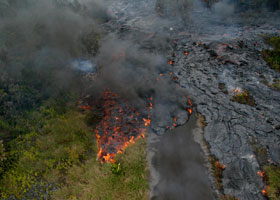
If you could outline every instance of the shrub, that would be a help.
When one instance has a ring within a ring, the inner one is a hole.
[[[223,190],[222,179],[222,173],[225,168],[225,166],[219,163],[218,159],[213,155],[211,155],[208,157],[209,163],[210,161],[212,173],[216,181],[216,188],[221,191]]]
[[[111,165],[111,170],[113,174],[117,175],[121,175],[120,174],[122,170],[121,169],[121,165],[119,162],[118,164],[114,163]]]
[[[4,141],[0,140],[0,175],[3,171],[3,163],[6,159],[6,156],[3,142]]]
[[[146,139],[140,139],[126,149],[123,153],[116,156],[117,164],[112,165],[107,163],[100,164],[100,161],[95,158],[91,158],[81,165],[75,165],[70,169],[68,174],[65,178],[65,185],[60,189],[55,192],[52,198],[57,200],[66,199],[106,199],[111,200],[115,199],[124,200],[128,199],[139,200],[148,200],[148,183],[146,155]],[[122,167],[119,172],[118,167],[118,166]],[[116,175],[115,172],[118,172]]]
[[[255,106],[255,101],[254,99],[249,92],[250,91],[245,90],[245,91],[235,94],[237,95],[232,96],[232,101],[237,102],[241,104],[246,104],[251,106]]]
[[[64,115],[53,118],[47,121],[39,132],[32,132],[21,136],[11,142],[10,147],[11,148],[7,155],[9,161],[6,165],[6,170],[0,182],[0,189],[2,197],[14,196],[17,198],[23,198],[32,188],[38,184],[38,181],[43,182],[43,185],[51,183],[60,184],[63,180],[65,175],[71,166],[80,163],[85,160],[88,152],[92,151],[93,145],[91,138],[93,134],[89,131],[87,126],[84,122],[84,116],[77,112],[69,112]]]
[[[275,71],[280,71],[280,37],[273,36],[275,37],[264,36],[264,39],[267,44],[271,45],[274,49],[272,50],[264,50],[263,49],[262,54],[264,58],[264,59],[270,67],[272,69],[277,70]]]
[[[267,196],[272,200],[279,200],[280,198],[280,167],[272,165],[268,166],[267,166],[263,169],[265,169],[265,172],[267,180]]]

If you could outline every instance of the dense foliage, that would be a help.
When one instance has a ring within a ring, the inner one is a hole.
[[[265,169],[266,175],[268,180],[267,183],[268,183],[267,188],[267,192],[269,199],[274,200],[278,200],[280,197],[280,167],[275,166],[273,165],[269,165],[271,166],[266,166]]]
[[[274,36],[273,37],[265,36],[265,38],[264,38],[267,44],[271,45],[274,49],[271,50],[267,49],[262,51],[262,56],[263,54],[264,59],[271,68],[279,72],[280,72],[280,37]],[[277,88],[277,85],[276,86]]]

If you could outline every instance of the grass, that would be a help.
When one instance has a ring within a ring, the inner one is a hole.
[[[256,158],[261,167],[262,167],[267,164],[268,156],[267,149],[259,144],[259,143],[254,140],[252,140],[251,143],[252,148],[254,153],[255,153]]]
[[[0,139],[0,199],[5,199],[9,198],[16,199],[57,199],[61,200],[82,199],[133,199],[138,200],[148,199],[148,181],[146,157],[146,139],[139,140],[133,145],[126,149],[123,154],[117,156],[117,162],[115,165],[105,164],[101,165],[96,158],[97,150],[95,142],[94,127],[102,117],[99,111],[87,111],[82,113],[78,111],[75,106],[65,106],[65,112],[62,112],[47,103],[37,111],[27,113],[27,118],[23,118],[18,121],[17,127],[24,129],[23,133],[3,145]],[[4,123],[0,123],[0,130],[6,129]]]
[[[3,173],[3,163],[6,159],[6,155],[4,145],[2,140],[0,140],[0,174]]]
[[[264,59],[270,67],[270,68],[275,70],[279,72],[280,70],[280,37],[275,36],[271,37],[267,36],[264,36],[264,39],[267,44],[271,45],[274,49],[272,50],[263,50],[262,53]]]
[[[245,90],[242,92],[238,93],[233,96],[232,97],[232,101],[237,102],[241,104],[246,104],[251,106],[255,106],[255,101],[254,99],[249,92],[250,91]]]
[[[273,83],[269,83],[266,81],[264,81],[264,84],[271,88],[275,90],[280,90],[280,80],[274,80]]]
[[[280,90],[280,80],[275,80],[271,85],[271,87],[277,90]]]
[[[222,166],[214,155],[210,155],[208,158],[209,161],[211,165],[211,170],[216,182],[216,188],[220,191],[224,190],[223,189],[222,180],[222,173],[224,169],[223,164]]]
[[[279,200],[280,198],[280,167],[272,165],[270,165],[263,168],[265,169],[265,173],[267,180],[267,195],[270,200]]]
[[[90,159],[82,165],[77,165],[70,169],[65,179],[65,185],[59,190],[55,192],[53,198],[56,200],[85,199],[90,200],[113,200],[117,199],[122,200],[143,200],[148,199],[147,163],[146,162],[146,139],[141,139],[136,141],[136,143],[128,147],[123,154],[117,156],[117,164],[112,166],[109,164],[100,164],[100,161],[95,158]],[[119,166],[119,170],[115,171],[117,167],[115,166]]]
[[[19,199],[25,198],[34,187],[39,188],[38,184],[44,187],[48,184],[51,183],[58,185],[63,182],[65,174],[74,165],[79,163],[87,158],[87,152],[93,151],[92,149],[94,145],[91,139],[93,135],[84,122],[84,116],[78,112],[72,111],[62,115],[48,120],[40,132],[34,132],[34,131],[19,137],[11,142],[9,151],[6,156],[7,160],[5,167],[6,171],[1,178],[0,183],[0,197],[5,198],[13,196]],[[40,191],[32,191],[40,195]],[[49,195],[53,188],[49,188]]]

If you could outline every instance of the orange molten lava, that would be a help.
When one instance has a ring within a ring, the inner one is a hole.
[[[91,107],[88,105],[80,105],[80,107],[79,105],[80,109],[86,110],[90,110]]]
[[[107,162],[110,163],[114,163],[115,161],[116,154],[121,154],[128,145],[135,143],[135,140],[145,137],[146,129],[150,124],[151,120],[150,116],[141,120],[139,119],[140,113],[136,111],[136,109],[132,108],[127,104],[120,101],[115,93],[106,91],[102,99],[102,103],[104,107],[104,117],[96,128],[95,130],[97,141],[98,148],[98,152],[97,156],[101,163]],[[152,104],[153,103],[149,102],[150,107],[148,109],[152,108]],[[149,100],[153,100],[150,97]]]
[[[226,167],[226,166],[222,164],[218,161],[216,161],[215,164],[215,166],[224,170]]]
[[[259,171],[258,170],[257,174],[262,177],[264,177],[265,173],[263,170],[263,172]]]
[[[144,123],[145,127],[148,127],[150,125],[151,121],[150,116],[148,116],[148,119],[143,118]]]
[[[235,88],[237,89],[232,90],[232,93],[240,93],[241,91],[241,89],[239,88]]]
[[[193,112],[191,108],[193,105],[191,101],[189,96],[187,96],[187,109],[190,115],[191,113],[192,115],[192,111]]]
[[[264,189],[261,191],[264,196],[267,196],[267,191],[268,190]]]

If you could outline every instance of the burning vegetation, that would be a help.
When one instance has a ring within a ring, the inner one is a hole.
[[[223,170],[227,167],[226,166],[220,163],[214,155],[211,155],[208,157],[209,163],[210,161],[212,173],[215,178],[216,182],[216,188],[221,191],[223,190],[222,179],[222,174]]]
[[[101,100],[104,107],[104,116],[102,120],[96,128],[95,132],[97,140],[98,149],[98,153],[97,157],[100,159],[101,163],[107,162],[111,163],[115,163],[116,154],[122,154],[125,148],[130,144],[135,143],[135,140],[145,137],[146,129],[151,123],[151,118],[149,114],[147,117],[141,117],[141,115],[135,108],[131,107],[126,103],[121,102],[116,93],[108,91],[107,90]],[[147,106],[146,110],[152,110],[152,96],[147,103]]]

